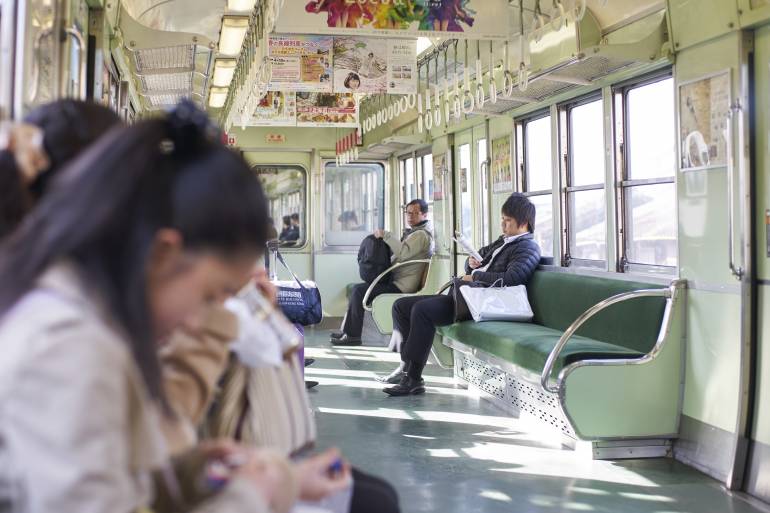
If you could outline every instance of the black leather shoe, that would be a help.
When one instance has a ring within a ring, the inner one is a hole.
[[[406,374],[398,368],[390,374],[386,376],[378,376],[374,379],[382,383],[393,384],[399,384],[403,378]]]
[[[319,382],[315,381],[307,381],[306,379],[305,383],[306,389],[310,389],[313,388],[319,384]]]
[[[315,362],[315,359],[313,358],[305,358],[304,361],[304,367],[307,367],[311,365]]]
[[[330,336],[331,339],[338,340],[344,337],[344,332],[332,332]]]
[[[394,396],[419,395],[425,393],[424,380],[422,379],[416,380],[407,375],[405,375],[399,384],[395,386],[383,389],[383,391],[389,395]]]
[[[362,345],[362,341],[360,337],[351,337],[347,335],[343,335],[340,339],[332,339],[330,343],[334,346],[357,346]]]

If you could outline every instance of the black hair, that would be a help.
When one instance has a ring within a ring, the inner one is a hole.
[[[94,103],[67,99],[53,102],[34,109],[24,118],[24,122],[34,125],[41,129],[43,134],[43,148],[49,160],[49,167],[41,172],[32,183],[28,185],[23,183],[20,170],[12,153],[7,151],[0,152],[0,240],[14,230],[46,190],[53,176],[68,162],[111,128],[121,123],[120,118],[112,110]]]
[[[350,83],[353,79],[354,80],[358,81],[360,87],[360,85],[361,81],[359,75],[353,72],[350,72],[346,78],[344,82],[344,86],[349,89],[352,87],[350,87]]]
[[[42,171],[30,187],[35,197],[39,199],[46,190],[54,176],[62,167],[114,126],[122,124],[121,120],[117,114],[108,108],[92,102],[64,99],[47,104],[31,111],[23,120],[38,127],[43,131],[43,147],[49,159],[50,164],[48,168]]]
[[[513,193],[505,201],[501,209],[503,215],[515,219],[519,225],[526,224],[529,232],[534,234],[536,215],[536,209],[533,203],[523,193]]]
[[[297,213],[292,213],[290,217],[292,221],[293,220],[299,221],[299,214]]]
[[[288,226],[290,226],[291,222],[291,216],[287,215],[284,215],[282,218],[283,225]]]
[[[186,251],[214,251],[224,256],[260,254],[267,238],[267,201],[258,180],[242,157],[226,148],[217,137],[200,125],[206,115],[186,101],[165,118],[144,121],[127,128],[115,128],[59,173],[52,188],[0,249],[0,318],[34,286],[38,277],[60,260],[70,262],[83,282],[107,305],[117,326],[122,329],[151,395],[165,403],[146,283],[147,267],[157,230],[172,227],[180,232]]]
[[[412,200],[406,204],[406,207],[413,205],[418,205],[422,214],[427,214],[429,210],[429,206],[427,202],[422,199],[418,198]]]

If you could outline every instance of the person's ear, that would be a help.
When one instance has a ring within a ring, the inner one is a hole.
[[[183,254],[184,246],[182,234],[177,230],[169,228],[162,228],[155,234],[149,256],[148,266],[150,273],[156,277],[166,277],[178,271],[183,262]]]

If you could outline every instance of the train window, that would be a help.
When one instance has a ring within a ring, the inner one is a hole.
[[[373,163],[363,163],[338,166],[333,161],[325,165],[325,189],[324,240],[326,246],[358,246],[367,235],[376,229],[384,227],[384,169],[382,165]]]
[[[481,241],[483,246],[489,245],[490,229],[490,217],[489,206],[490,202],[489,191],[489,172],[487,160],[487,143],[486,139],[482,139],[477,142],[477,167],[479,175],[481,178],[481,195],[480,202],[481,206],[482,236]]]
[[[473,240],[472,226],[473,228],[471,185],[471,148],[470,144],[464,144],[459,147],[459,177],[460,181],[459,185],[460,191],[460,230],[464,237],[469,240]]]
[[[270,213],[275,231],[274,237],[279,239],[284,247],[300,247],[304,245],[307,239],[306,199],[307,181],[307,175],[304,169],[297,166],[266,166],[261,165],[253,167],[262,184],[268,199]]]
[[[670,271],[677,266],[677,235],[676,216],[671,214],[676,211],[675,168],[676,160],[674,106],[674,83],[671,77],[657,78],[653,81],[629,86],[616,92],[617,148],[619,152],[622,213],[622,225],[620,270],[627,270],[634,266],[659,266]]]
[[[547,115],[519,122],[516,127],[517,155],[519,168],[521,169],[522,189],[536,207],[536,224],[534,237],[540,247],[543,256],[553,256],[553,244],[554,240],[553,221],[552,185],[553,181],[551,144],[552,140],[551,117]]]
[[[603,128],[603,102],[599,99],[567,106],[562,115],[562,130],[566,130],[566,160],[567,250],[566,261],[576,264],[596,266],[606,260],[606,216],[605,193],[605,168]]]

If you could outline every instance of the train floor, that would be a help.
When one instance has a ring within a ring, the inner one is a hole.
[[[310,393],[318,425],[320,447],[339,446],[351,462],[363,470],[386,478],[398,489],[403,513],[433,512],[446,513],[558,513],[594,512],[599,513],[745,513],[767,511],[764,507],[726,493],[716,481],[672,459],[593,461],[574,451],[562,448],[558,440],[551,440],[534,426],[509,416],[465,389],[455,386],[450,372],[430,364],[425,371],[427,394],[420,396],[392,398],[381,392],[382,385],[373,379],[375,375],[390,372],[397,364],[399,356],[380,346],[333,348],[328,341],[329,331],[309,330],[306,337],[306,356],[317,359],[315,364],[306,369],[306,379],[318,381],[319,385]]]

